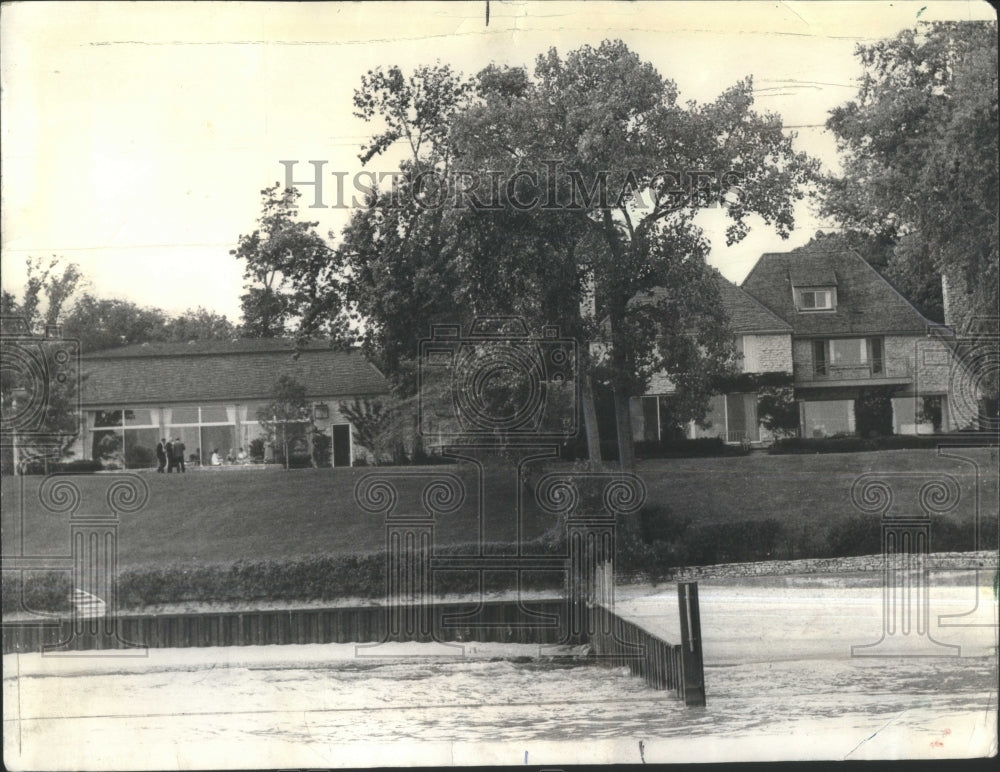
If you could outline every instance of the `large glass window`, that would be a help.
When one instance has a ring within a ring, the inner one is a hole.
[[[174,425],[190,425],[199,423],[199,407],[173,407],[168,412],[167,423]]]
[[[159,425],[159,411],[151,409],[126,409],[124,412],[125,426],[141,426],[146,427]]]
[[[208,406],[201,408],[201,423],[205,424],[212,423],[227,423],[233,420],[230,416],[230,409],[225,406]]]
[[[105,410],[97,410],[94,415],[94,421],[93,425],[95,428],[114,427],[120,427],[122,424],[122,410],[116,410],[111,411]]]
[[[830,341],[830,361],[833,366],[854,366],[866,364],[868,360],[866,339],[860,338],[854,339],[835,339]]]
[[[167,436],[171,438],[179,438],[185,447],[184,454],[187,463],[208,464],[213,451],[218,450],[220,457],[225,458],[232,451],[234,456],[241,445],[237,419],[239,417],[242,423],[245,410],[232,405],[211,405],[207,406],[184,406],[164,410],[164,420],[167,425]]]
[[[155,448],[159,440],[159,430],[155,428],[141,428],[137,429],[125,429],[124,434],[124,458],[125,464],[129,469],[147,468],[156,466]]]
[[[208,463],[212,453],[217,451],[221,459],[225,459],[230,454],[235,455],[238,450],[236,439],[236,426],[203,426],[201,430],[201,447],[203,451],[204,463]]]
[[[854,400],[827,400],[823,401],[801,401],[803,437],[826,437],[841,434],[850,434],[855,432]]]

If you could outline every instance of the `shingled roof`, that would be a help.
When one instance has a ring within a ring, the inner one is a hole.
[[[795,335],[924,333],[929,326],[936,326],[920,314],[903,296],[856,252],[836,239],[823,239],[787,252],[763,254],[742,283],[742,288],[776,314],[791,324]],[[792,287],[820,286],[835,284],[837,291],[836,310],[820,312],[797,311],[794,302]]]
[[[727,314],[732,331],[737,334],[791,334],[792,326],[771,311],[746,292],[717,272],[715,274],[723,306]],[[655,303],[667,293],[663,288],[655,288],[650,291],[636,296],[633,301],[643,303]]]
[[[388,383],[379,371],[357,351],[333,351],[324,342],[307,344],[296,359],[294,342],[289,339],[198,341],[190,343],[150,343],[91,353],[83,357],[82,401],[84,405],[125,405],[220,401],[237,402],[267,399],[277,378],[285,373],[305,386],[307,397],[365,396],[389,392]]]

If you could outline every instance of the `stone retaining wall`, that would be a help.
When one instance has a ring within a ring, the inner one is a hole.
[[[877,572],[883,570],[883,554],[861,556],[752,562],[683,567],[674,570],[670,580],[688,581],[703,578],[730,576],[756,576],[831,573]],[[996,551],[980,551],[976,552],[953,552],[933,553],[927,556],[928,568],[936,570],[966,570],[978,568],[996,570],[1000,562]],[[644,577],[635,576],[633,581],[645,581]]]

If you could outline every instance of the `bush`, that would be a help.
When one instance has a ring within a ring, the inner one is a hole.
[[[727,445],[720,437],[707,437],[692,439],[679,439],[652,441],[639,441],[635,443],[636,457],[642,459],[654,458],[730,456],[746,455],[749,451],[739,445]]]
[[[80,474],[100,471],[105,468],[99,460],[77,460],[66,462],[50,462],[46,465],[42,459],[35,459],[22,466],[25,475],[40,475],[58,473]]]
[[[856,424],[858,434],[864,437],[871,437],[890,436],[893,432],[892,389],[883,387],[870,387],[860,389],[854,408]]]
[[[948,435],[897,435],[866,437],[855,435],[842,435],[820,438],[806,438],[794,437],[777,440],[767,451],[772,454],[864,452],[883,450],[921,449],[935,449],[944,442],[960,444],[964,442],[976,446],[986,444],[997,445],[997,434],[977,434],[966,440],[960,435],[950,434]]]
[[[685,531],[678,546],[678,551],[685,565],[709,565],[719,563],[759,561],[773,559],[782,559],[790,557],[787,545],[789,540],[783,524],[775,519],[703,524],[694,526]]]
[[[72,585],[68,572],[56,571],[4,571],[2,575],[2,613],[9,614],[20,612],[37,611],[59,612],[69,610]]]
[[[815,557],[843,557],[875,554],[881,552],[881,521],[878,516],[858,514],[846,517],[833,523],[827,531],[825,541],[820,548],[820,553]]]
[[[841,557],[879,554],[882,550],[882,520],[876,515],[854,515],[834,523],[827,531],[825,540],[816,557]],[[929,547],[931,552],[970,552],[976,544],[975,535],[975,523],[970,520],[938,515],[931,518]],[[988,515],[981,518],[979,550],[998,549],[998,517]]]
[[[263,438],[258,437],[250,441],[248,452],[248,454],[251,460],[256,463],[262,463],[265,456],[265,442]]]
[[[155,466],[155,455],[154,451],[144,446],[135,446],[127,449],[125,453],[125,462],[127,467],[131,469],[138,469],[149,468]]]
[[[103,469],[102,463],[96,460],[83,460],[81,459],[63,463],[56,465],[56,471],[64,473],[94,473]]]
[[[313,435],[313,460],[317,466],[323,467],[327,467],[331,466],[331,460],[332,440],[330,436],[320,431],[316,431]]]

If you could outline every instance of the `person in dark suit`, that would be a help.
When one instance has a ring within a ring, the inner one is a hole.
[[[168,440],[165,445],[165,449],[167,464],[167,473],[170,473],[174,471],[175,464],[174,445],[172,440]]]
[[[173,443],[174,459],[174,464],[180,474],[185,472],[185,465],[184,454],[186,447],[184,443],[179,438],[175,438]]]
[[[162,438],[157,445],[155,451],[158,463],[157,472],[162,474],[165,470],[165,467],[167,463],[167,454],[165,446],[166,440]]]

